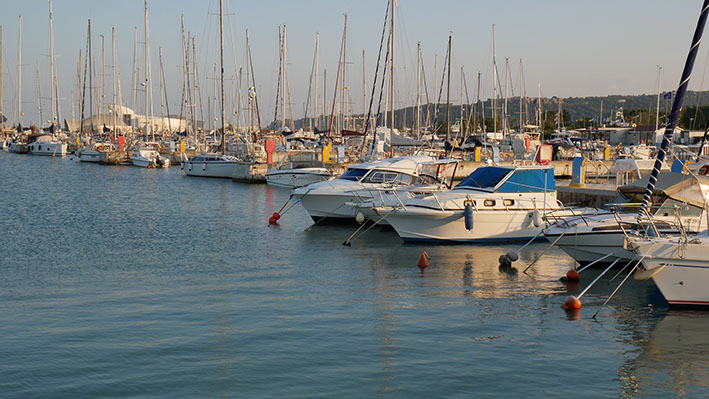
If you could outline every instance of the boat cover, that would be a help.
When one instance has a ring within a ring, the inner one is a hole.
[[[703,209],[709,194],[709,177],[700,175],[695,176],[676,172],[661,172],[659,176],[653,192],[653,196],[664,196],[702,208]],[[630,199],[639,195],[641,199],[646,189],[650,175],[648,175],[630,184],[620,187],[618,190],[625,198]]]
[[[485,166],[477,169],[459,183],[455,188],[468,188],[507,193],[522,192],[534,192],[555,191],[555,186],[554,173],[552,168],[531,167],[516,167]]]

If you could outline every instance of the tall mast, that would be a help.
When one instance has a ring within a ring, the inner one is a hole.
[[[39,73],[39,68],[37,60],[36,63],[36,88],[37,92],[36,93],[37,109],[39,117],[39,125],[41,126],[43,119],[42,115],[41,100],[40,82]]]
[[[494,132],[497,132],[497,110],[496,106],[497,98],[497,78],[498,80],[497,72],[496,59],[495,30],[495,26],[493,23],[492,27],[492,31],[493,63],[493,96],[492,100],[493,118],[493,124]]]
[[[49,0],[49,18],[50,40],[50,80],[51,100],[52,124],[57,125],[58,117],[58,109],[57,86],[54,47],[53,21],[52,2],[53,1]]]
[[[394,132],[394,126],[395,120],[394,113],[395,105],[394,107],[395,97],[394,75],[395,67],[395,21],[395,14],[396,0],[392,0],[391,5],[392,12],[391,15],[391,19],[390,50],[391,54],[390,61],[391,62],[390,66],[391,70],[390,79],[390,96],[391,100],[389,106],[390,104],[391,118],[391,128],[390,132],[392,136]],[[391,144],[391,136],[390,139],[391,156],[395,155],[394,154],[394,148]]]
[[[24,115],[22,111],[22,81],[21,77],[22,53],[22,17],[20,14],[19,18],[18,37],[18,56],[17,69],[18,91],[18,98],[17,119],[19,124],[23,124],[23,117]]]
[[[661,83],[662,71],[662,67],[658,65],[658,87],[656,117],[655,130],[656,132],[659,128],[659,115],[660,97]]]
[[[319,115],[318,108],[319,93],[318,89],[319,59],[319,32],[316,32],[316,38],[315,61],[315,70],[314,77],[315,81],[314,88],[314,99],[313,114],[311,117],[311,130],[315,131],[314,130],[313,125],[314,125],[317,129]],[[315,119],[313,124],[313,118]]]
[[[116,58],[116,48],[115,31],[115,27],[112,27],[112,106],[112,110],[113,118],[112,125],[113,125],[112,129],[115,133],[117,122],[117,114],[119,111],[116,105],[116,85],[117,81]]]
[[[137,118],[135,114],[136,110],[137,96],[138,83],[137,68],[137,47],[138,33],[137,28],[134,28],[134,44],[133,59],[132,82],[132,109],[134,113],[134,116],[131,121],[131,125],[134,129],[139,127],[137,123]],[[133,121],[135,120],[136,125],[133,127]]]
[[[421,43],[419,40],[417,43],[417,77],[416,112],[416,123],[417,139],[420,139],[421,135]]]
[[[224,89],[224,59],[223,28],[223,0],[220,0],[220,80],[221,92],[220,96],[221,124],[222,133],[221,140],[221,148],[222,154],[226,154],[226,132],[225,125],[224,102],[225,98]]]
[[[149,110],[149,90],[148,88],[151,83],[148,78],[149,60],[148,33],[148,0],[144,0],[144,73],[145,77],[144,81],[145,95],[145,138],[146,142],[148,139],[148,132],[152,130],[148,120],[150,111]]]
[[[523,112],[522,111],[522,100],[523,80],[522,59],[520,59],[520,83],[519,104],[519,132],[522,133],[524,132],[523,118],[522,116]]]
[[[366,99],[366,60],[365,55],[366,57],[365,49],[362,52],[362,92],[363,100],[362,107],[363,105],[362,116],[363,116],[362,123],[362,132],[364,132],[364,128],[366,124],[365,120],[367,112]]]
[[[447,124],[446,141],[450,140],[450,116],[451,118],[450,111],[450,85],[451,51],[451,44],[452,36],[453,35],[449,34],[448,46],[447,75]]]

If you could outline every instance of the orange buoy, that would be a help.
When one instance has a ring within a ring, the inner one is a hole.
[[[421,269],[422,273],[426,267],[427,268],[429,266],[428,257],[427,253],[424,251],[422,251],[421,256],[417,264],[417,266]]]
[[[568,296],[563,307],[567,310],[576,310],[581,308],[581,301],[576,297],[572,295],[571,295],[569,296]]]
[[[572,282],[578,282],[580,279],[580,275],[577,270],[573,269],[572,269],[568,271],[566,275],[567,281]]]

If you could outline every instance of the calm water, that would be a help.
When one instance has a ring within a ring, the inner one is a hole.
[[[0,221],[0,398],[51,397],[91,398],[100,397],[191,398],[199,397],[388,398],[429,397],[706,397],[709,393],[709,313],[669,311],[652,283],[630,280],[594,321],[591,317],[620,280],[609,283],[612,272],[583,297],[584,306],[577,320],[559,308],[570,291],[558,281],[573,261],[557,250],[550,250],[528,274],[510,275],[498,271],[497,256],[516,246],[404,246],[393,232],[374,229],[348,247],[340,245],[353,231],[352,227],[317,226],[305,232],[309,221],[302,207],[296,206],[281,219],[281,227],[267,228],[267,218],[287,200],[288,190],[182,176],[179,168],[156,170],[79,163],[71,160],[0,153]],[[548,246],[537,243],[524,252],[515,266],[522,268]],[[422,275],[415,264],[424,248],[431,256],[431,266]],[[581,289],[601,271],[595,270],[582,276]]]

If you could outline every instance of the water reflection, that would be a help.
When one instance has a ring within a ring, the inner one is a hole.
[[[619,372],[625,393],[646,395],[666,390],[675,397],[706,397],[709,392],[705,384],[709,379],[709,340],[706,333],[709,327],[709,313],[698,311],[681,311],[672,310],[651,321],[646,339],[640,339],[640,354],[621,367]]]

